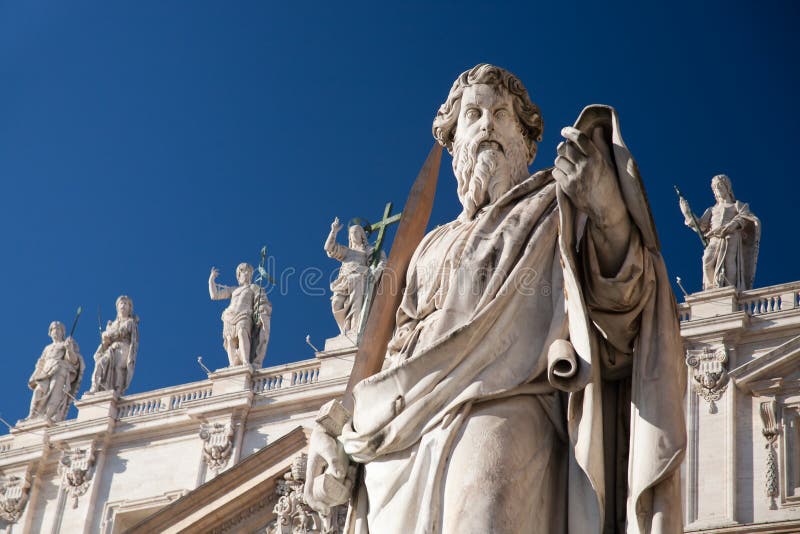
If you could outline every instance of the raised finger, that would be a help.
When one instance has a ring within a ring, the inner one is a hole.
[[[580,150],[573,141],[568,140],[559,144],[557,148],[558,154],[574,164],[585,159],[586,157]]]
[[[555,167],[563,172],[568,176],[576,174],[576,168],[575,164],[570,161],[563,156],[558,156],[555,160]]]
[[[345,478],[346,474],[346,463],[342,459],[338,458],[333,458],[329,464],[327,470],[331,475],[340,480]]]
[[[323,473],[326,467],[326,463],[324,459],[320,455],[316,454],[311,454],[308,459],[307,470],[307,480],[312,480],[318,476]]]
[[[564,127],[561,131],[561,135],[568,140],[573,142],[584,155],[589,156],[595,148],[591,141],[584,133],[577,129],[572,127]]]
[[[569,179],[567,175],[560,169],[556,167],[552,170],[552,174],[557,183],[563,187],[567,184]]]

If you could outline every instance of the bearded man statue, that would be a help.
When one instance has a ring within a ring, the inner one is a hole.
[[[457,219],[433,229],[421,242],[412,258],[384,370],[354,386],[354,413],[338,438],[319,426],[312,431],[305,491],[307,501],[320,512],[349,500],[349,533],[571,533],[682,533],[679,469],[686,441],[682,409],[685,381],[675,303],[637,167],[621,137],[616,112],[607,106],[587,106],[573,127],[564,127],[554,167],[528,175],[543,129],[541,114],[516,76],[503,69],[483,63],[459,76],[433,122],[433,136],[450,151],[463,210]],[[333,477],[352,493],[340,492],[321,473]],[[351,464],[364,465],[355,478]]]

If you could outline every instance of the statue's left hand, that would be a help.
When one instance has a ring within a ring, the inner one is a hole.
[[[566,138],[557,148],[558,155],[556,159],[553,174],[556,181],[578,209],[586,213],[595,224],[602,228],[618,223],[621,216],[628,216],[616,178],[610,150],[602,135],[602,130],[599,126],[593,130],[591,139],[578,129],[571,127],[564,127],[560,133]]]

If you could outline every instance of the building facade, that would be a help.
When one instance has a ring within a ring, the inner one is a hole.
[[[344,392],[356,349],[344,338],[330,340],[314,359],[254,371],[248,366],[224,368],[208,374],[207,380],[121,397],[109,392],[86,394],[76,403],[78,418],[49,425],[42,423],[19,424],[0,440],[0,533],[87,533],[154,532],[262,532],[271,524],[271,533],[294,527],[292,521],[303,521],[309,532],[320,532],[319,518],[308,518],[296,497],[302,494],[302,453],[307,448],[308,432],[321,405]],[[688,444],[683,474],[684,518],[686,532],[800,532],[800,282],[743,291],[723,287],[688,295],[679,308],[688,380],[685,404]]]

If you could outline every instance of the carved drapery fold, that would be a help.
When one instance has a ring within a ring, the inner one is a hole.
[[[700,350],[687,350],[686,364],[692,370],[693,378],[693,386],[698,395],[709,403],[709,414],[717,413],[716,403],[725,391],[728,383],[727,365],[728,361],[727,349],[723,347],[712,350],[707,347]]]
[[[779,494],[778,462],[776,453],[777,441],[780,431],[777,416],[777,402],[774,400],[762,402],[760,405],[760,413],[763,425],[762,433],[767,441],[766,481],[765,484],[766,495],[770,500],[770,509],[777,509],[776,499]]]

